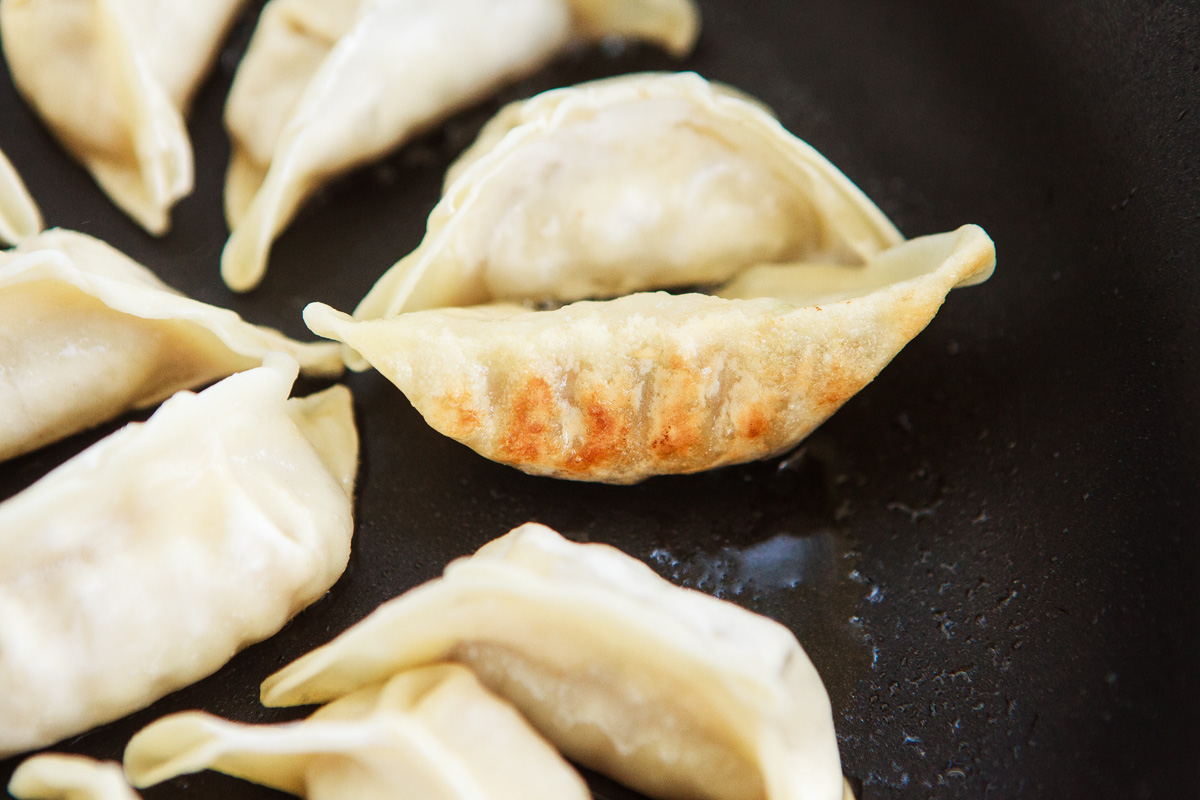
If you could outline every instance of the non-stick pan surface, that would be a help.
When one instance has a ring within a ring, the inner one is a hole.
[[[705,30],[694,56],[679,64],[646,46],[599,48],[572,54],[384,161],[342,179],[310,203],[277,245],[264,286],[245,297],[226,291],[216,269],[225,236],[219,195],[229,149],[219,121],[223,100],[258,7],[239,26],[189,118],[197,150],[197,191],[175,209],[173,231],[161,240],[146,236],[108,202],[0,77],[0,140],[53,224],[103,237],[192,295],[303,337],[300,309],[314,299],[349,310],[386,267],[417,245],[446,165],[501,102],[560,85],[633,70],[687,68],[745,89],[774,108],[786,126],[830,157],[912,236],[979,222],[996,240],[1000,265],[988,284],[952,293],[938,317],[877,379],[791,455],[767,462],[620,488],[533,478],[489,462],[429,429],[397,390],[374,372],[350,376],[364,446],[354,554],[341,582],[277,636],[242,653],[219,673],[132,716],[58,745],[58,749],[117,759],[130,734],[164,713],[197,707],[241,720],[282,720],[298,713],[260,708],[256,688],[267,674],[347,627],[387,598],[440,573],[444,564],[529,519],[551,524],[575,539],[610,542],[645,560],[666,576],[777,618],[794,629],[829,686],[845,770],[869,797],[1200,797],[1200,608],[1196,592],[1200,530],[1200,198],[1200,14],[1191,2],[1090,3],[701,0]],[[0,466],[0,498],[15,493],[119,423]],[[205,773],[151,789],[147,797],[267,797],[273,792]],[[598,797],[630,796],[624,789],[592,776]],[[16,759],[0,763],[5,782]]]

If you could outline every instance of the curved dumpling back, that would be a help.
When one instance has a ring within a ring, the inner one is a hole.
[[[218,47],[244,0],[169,0],[0,0],[0,29],[6,58],[16,87],[73,156],[81,161],[112,200],[149,232],[162,235],[169,226],[169,210],[175,202],[193,189],[193,156],[183,117],[192,95],[214,58]]]
[[[242,725],[198,712],[187,712],[162,718],[133,736],[125,752],[125,767],[133,783],[146,787],[181,774],[211,769],[314,800],[385,800],[402,796],[430,800],[587,800],[589,793],[581,778],[509,704],[485,690],[466,668],[447,664],[412,670],[360,690],[320,708],[306,720],[276,725]]]
[[[687,53],[695,39],[699,19],[691,0],[271,0],[266,7],[231,90],[225,116],[234,146],[226,187],[226,212],[233,232],[221,259],[225,283],[237,290],[251,289],[262,279],[271,245],[306,197],[331,176],[386,154],[416,133],[507,82],[537,69],[577,36],[632,35],[659,42],[677,54]]]
[[[271,329],[246,323],[233,311],[205,304],[178,294],[143,267],[101,241],[72,231],[52,230],[26,240],[17,248],[0,255],[0,460],[29,451],[112,418],[131,409],[152,405],[181,389],[194,387],[257,365],[271,351],[284,351],[298,360],[307,374],[330,376],[342,371],[336,346],[298,343]]]
[[[39,232],[43,226],[41,214],[15,169],[4,153],[0,150],[0,244],[14,244]]]
[[[830,704],[818,674],[789,629],[725,601],[671,585],[641,563],[606,545],[575,545],[544,526],[528,523],[448,566],[443,576],[388,602],[340,636],[268,678],[261,691],[266,705],[294,705],[335,699],[410,667],[451,660],[468,665],[488,687],[515,704],[542,734],[572,760],[602,772],[652,797],[716,800],[835,800],[841,797],[842,781]]]
[[[83,756],[54,753],[43,753],[29,758],[22,762],[14,772],[8,786],[9,793],[18,800],[138,800],[138,795],[126,782],[120,763],[99,761]]]
[[[297,365],[288,356],[276,355],[265,366],[234,375],[200,394],[178,393],[144,423],[131,424],[75,457],[0,506],[0,699],[0,758],[47,744],[125,715],[215,671],[242,647],[274,634],[292,616],[325,593],[346,567],[353,525],[352,498],[358,447],[349,392],[340,386],[302,400],[287,400]]]
[[[533,311],[515,303],[411,312],[384,319],[355,320],[318,303],[305,308],[305,320],[316,333],[342,341],[399,387],[431,426],[489,458],[530,473],[577,480],[631,483],[659,474],[688,473],[772,456],[791,449],[872,379],[933,317],[951,288],[987,278],[995,262],[994,244],[978,226],[965,226],[959,231],[911,240],[878,255],[860,267],[800,264],[749,269],[716,296],[643,292],[607,301],[579,301],[552,311]]]
[[[691,73],[630,75],[548,92],[502,110],[450,171],[445,194],[431,214],[423,243],[384,275],[354,312],[358,319],[385,317],[408,311],[507,300],[571,300],[618,295],[643,289],[718,283],[757,263],[815,261],[855,265],[902,241],[902,236],[870,200],[820,154],[785,130],[758,103]]]

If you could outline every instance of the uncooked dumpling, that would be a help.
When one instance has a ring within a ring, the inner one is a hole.
[[[0,152],[0,244],[14,244],[39,232],[43,224],[39,210],[16,171],[1,150]]]
[[[148,786],[182,774],[211,769],[314,800],[390,800],[395,797],[428,800],[587,800],[589,793],[580,776],[529,725],[512,706],[484,689],[470,672],[461,666],[446,664],[409,671],[336,700],[303,721],[273,725],[243,725],[198,712],[176,714],[157,721],[134,736],[125,752],[125,768],[134,785]]]
[[[561,301],[614,296],[640,290],[719,283],[758,263],[804,261],[857,266],[903,240],[898,231],[859,189],[810,146],[790,134],[755,101],[690,73],[632,75],[551,91],[502,110],[451,170],[443,198],[432,211],[423,243],[383,276],[354,312],[359,319],[386,317],[408,311],[509,300]]]
[[[169,228],[169,211],[176,201],[191,192],[193,185],[193,156],[184,118],[193,93],[215,58],[219,44],[245,0],[0,0],[0,28],[5,56],[16,87],[71,154],[85,166],[112,200],[150,233],[163,234]]]
[[[641,563],[606,545],[575,545],[544,526],[528,523],[448,566],[443,576],[388,602],[328,644],[297,660],[263,682],[262,699],[269,706],[325,702],[378,682],[404,669],[451,660],[470,667],[485,685],[517,706],[540,732],[572,760],[606,774],[650,796],[678,800],[838,800],[842,795],[842,777],[829,700],[818,674],[789,629],[728,602],[670,584]]]
[[[262,279],[272,241],[289,222],[304,199],[331,176],[380,157],[419,132],[510,81],[538,69],[577,37],[632,36],[658,43],[679,56],[690,51],[699,27],[693,0],[272,0],[266,7],[231,90],[225,118],[234,144],[226,188],[226,214],[233,232],[222,256],[222,275],[233,290],[250,290]]]
[[[31,757],[20,764],[13,774],[7,790],[16,800],[138,800],[138,796],[125,779],[121,766],[114,762],[102,762],[83,756],[52,753],[46,753]]]
[[[358,447],[349,392],[341,385],[304,399],[287,400],[298,366],[288,355],[272,354],[265,365],[230,377],[199,394],[181,392],[163,404],[147,422],[131,424],[94,445],[0,507],[0,758],[45,745],[130,713],[219,669],[237,650],[274,634],[291,617],[325,593],[346,567],[353,525],[352,499]]]
[[[268,351],[284,351],[299,360],[306,375],[333,376],[342,370],[336,345],[298,343],[271,329],[246,323],[234,312],[184,297],[157,279],[150,271],[99,240],[67,230],[52,230],[24,241],[17,249],[0,253],[0,460],[29,451],[112,418],[131,409],[153,405],[178,390],[198,386],[261,363]]]
[[[534,311],[516,304],[501,304],[413,312],[386,319],[357,321],[322,304],[310,304],[303,316],[313,332],[344,342],[399,387],[431,426],[489,458],[536,475],[629,484],[659,474],[688,473],[772,456],[789,450],[869,382],[932,319],[950,289],[985,279],[996,260],[992,241],[975,225],[954,232],[919,238],[889,249],[858,267],[805,264],[751,268],[716,296],[643,292],[608,301],[579,301],[552,311]]]

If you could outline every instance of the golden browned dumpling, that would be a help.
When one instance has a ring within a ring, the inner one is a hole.
[[[413,312],[385,319],[359,321],[317,303],[306,308],[305,320],[316,333],[345,342],[398,386],[431,426],[489,458],[537,475],[628,484],[659,474],[688,473],[767,457],[789,450],[869,382],[934,316],[949,289],[985,277],[995,263],[992,242],[980,228],[969,225],[955,232],[916,239],[882,253],[862,267],[797,266],[753,269],[728,287],[733,297],[642,292],[609,301],[580,301],[552,311],[533,311],[513,303]]]

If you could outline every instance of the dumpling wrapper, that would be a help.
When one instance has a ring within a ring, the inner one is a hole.
[[[8,792],[18,800],[138,800],[139,796],[126,781],[121,766],[114,762],[102,762],[83,756],[54,753],[44,753],[25,759],[14,772],[8,786]]]
[[[564,755],[652,797],[686,800],[838,800],[843,784],[829,700],[819,676],[792,633],[784,626],[725,601],[672,585],[642,563],[607,545],[571,543],[543,525],[526,524],[447,566],[443,576],[386,603],[338,637],[271,676],[262,685],[262,700],[268,706],[326,702],[410,668],[450,660],[470,667],[488,688],[512,702]]]
[[[873,378],[933,318],[950,289],[985,279],[996,261],[993,243],[979,227],[967,225],[955,232],[918,238],[886,251],[861,267],[818,265],[769,266],[748,270],[716,296],[643,292],[608,301],[580,301],[552,311],[533,311],[513,303],[413,312],[386,319],[358,321],[319,303],[307,306],[303,317],[313,332],[344,342],[397,386],[432,427],[486,457],[536,475],[624,484],[663,474],[688,473],[770,457],[790,450]]]
[[[467,669],[456,665],[440,665],[404,672],[381,684],[361,689],[319,709],[306,720],[274,725],[236,724],[198,711],[175,714],[151,724],[132,738],[125,752],[125,769],[132,782],[142,788],[182,774],[211,769],[314,800],[383,800],[402,796],[427,800],[588,800],[590,795],[581,777],[509,704],[487,691]]]
[[[444,195],[431,213],[421,246],[385,273],[354,312],[357,319],[385,318],[409,311],[510,300],[562,301],[615,296],[641,290],[724,282],[748,267],[763,263],[799,261],[859,265],[904,239],[887,218],[854,184],[810,146],[788,132],[757,101],[691,73],[627,75],[549,92],[504,108],[450,170]]]
[[[222,276],[233,290],[253,289],[264,275],[271,243],[292,219],[301,203],[330,177],[385,155],[413,136],[505,84],[537,70],[577,37],[632,36],[658,43],[680,57],[690,51],[698,31],[698,14],[692,0],[312,0],[273,0],[266,6],[230,92],[225,119],[234,144],[226,186],[226,214],[233,232],[222,256]]]
[[[14,244],[39,232],[44,227],[39,209],[13,166],[1,150],[0,153],[0,243]]]
[[[331,588],[346,566],[353,526],[352,502],[358,447],[349,391],[341,385],[303,399],[287,400],[298,367],[287,355],[271,354],[265,366],[234,375],[199,394],[181,392],[163,404],[147,422],[131,424],[94,445],[0,506],[0,758],[51,743],[127,714],[216,671],[239,649],[275,634],[284,623]]]
[[[187,298],[162,282],[147,269],[101,241],[79,233],[55,229],[25,240],[17,249],[0,253],[0,460],[21,454],[115,417],[129,410],[154,405],[180,389],[195,387],[260,364],[267,353],[282,350],[298,360],[307,375],[336,377],[343,369],[336,345],[295,342],[275,330],[246,323],[235,312]]]
[[[16,87],[69,152],[84,165],[116,205],[152,234],[161,235],[168,229],[170,207],[193,189],[193,156],[184,118],[194,92],[214,60],[220,43],[245,0],[0,0],[0,28],[5,56]]]

